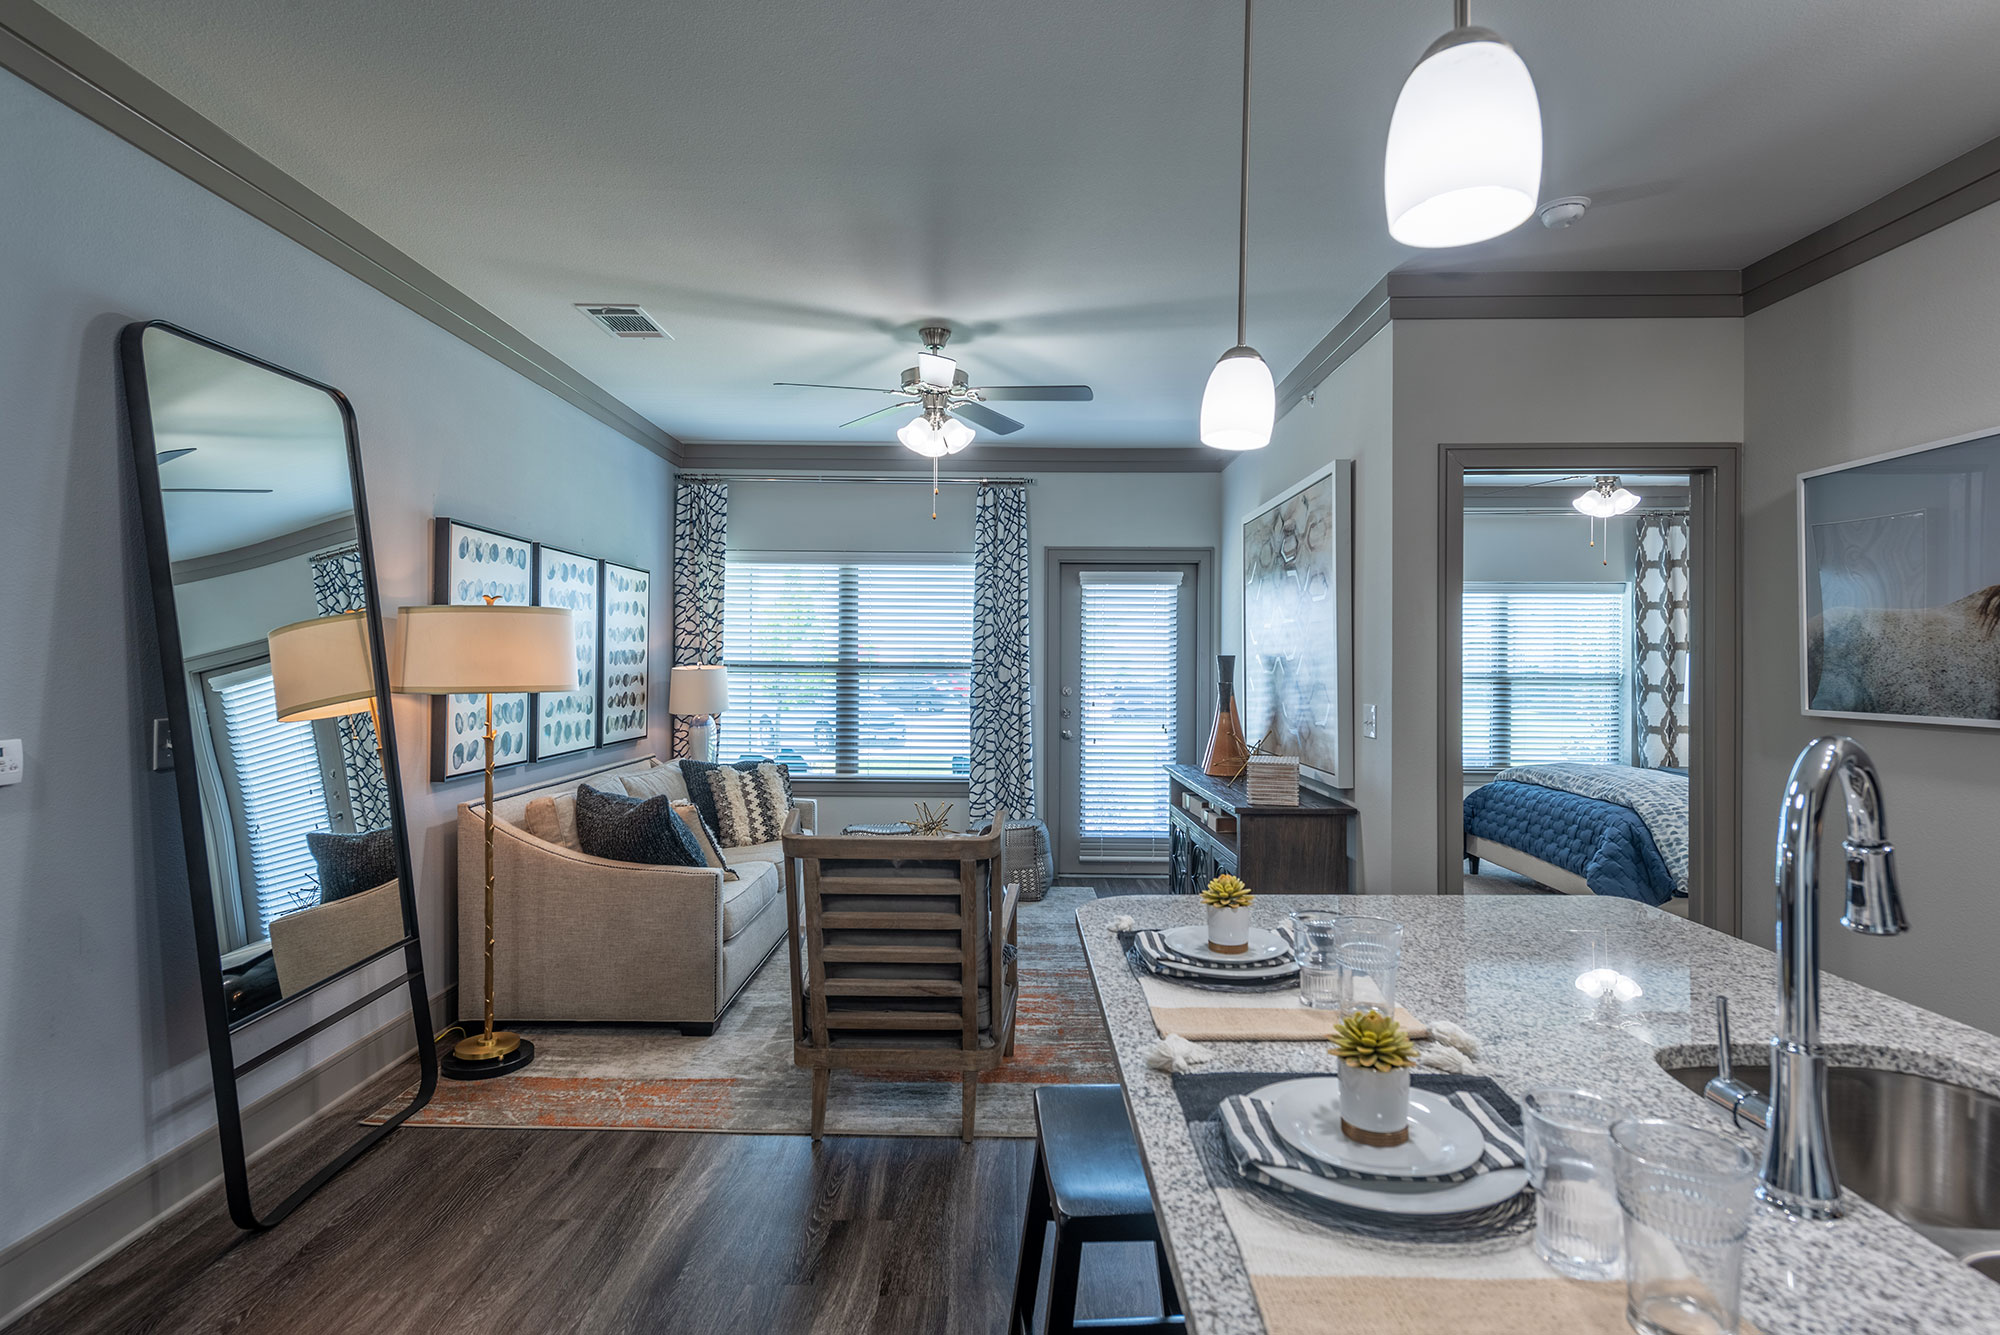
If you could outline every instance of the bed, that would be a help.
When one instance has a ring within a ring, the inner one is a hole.
[[[1464,799],[1465,854],[1469,873],[1476,874],[1481,861],[1489,861],[1561,892],[1629,898],[1684,915],[1688,899],[1687,771],[1606,765],[1553,764],[1511,767]]]

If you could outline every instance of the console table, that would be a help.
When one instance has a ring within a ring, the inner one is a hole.
[[[1353,804],[1301,787],[1299,805],[1252,805],[1244,781],[1211,777],[1194,765],[1166,765],[1170,786],[1170,891],[1181,894],[1198,894],[1214,876],[1227,872],[1236,875],[1258,894],[1350,894],[1347,849],[1348,821],[1358,810]]]

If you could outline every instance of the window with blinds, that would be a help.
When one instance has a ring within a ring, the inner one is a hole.
[[[819,562],[732,553],[725,570],[724,656],[730,676],[730,707],[721,717],[718,759],[761,757],[785,762],[795,774],[861,778],[966,776],[969,772],[969,707],[972,636],[972,569],[969,563],[873,561]]]
[[[1616,764],[1625,762],[1629,587],[1623,584],[1515,585],[1468,583],[1464,588],[1462,649],[1463,767],[1469,771],[1493,771],[1517,764],[1568,762]]]
[[[1080,572],[1080,699],[1078,857],[1084,861],[1165,861],[1168,848],[1168,785],[1163,767],[1178,757],[1180,576],[1173,572],[1085,572]]]
[[[248,848],[250,888],[259,925],[252,937],[268,936],[268,924],[277,917],[319,903],[316,867],[305,840],[307,832],[331,828],[327,800],[312,723],[280,723],[276,717],[273,679],[268,665],[218,676],[210,683],[220,703],[235,790],[232,815],[242,823],[240,846]]]

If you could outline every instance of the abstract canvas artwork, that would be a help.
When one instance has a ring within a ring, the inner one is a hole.
[[[601,650],[602,704],[601,742],[606,744],[645,736],[648,730],[647,688],[650,593],[650,572],[605,561],[601,569],[601,596],[603,607]]]
[[[1244,586],[1243,722],[1246,740],[1266,753],[1295,756],[1305,776],[1341,789],[1352,785],[1352,747],[1347,728],[1351,558],[1351,461],[1336,461],[1242,521]]]
[[[536,544],[536,605],[568,608],[573,614],[577,691],[536,693],[531,702],[533,725],[531,755],[535,760],[586,750],[599,744],[599,637],[601,612],[600,561],[545,544]]]
[[[1985,511],[1985,498],[2000,492],[2000,433],[1985,432],[1800,475],[1799,500],[1802,710],[1807,714],[2000,727],[2000,526]]]
[[[490,595],[498,605],[532,606],[533,548],[530,542],[439,516],[435,521],[434,602],[450,605],[478,605]],[[485,699],[484,695],[451,695],[433,701],[432,779],[438,781],[484,772]],[[494,695],[495,768],[521,764],[529,760],[529,699],[528,695]]]

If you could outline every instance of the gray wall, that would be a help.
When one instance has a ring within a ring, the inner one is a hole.
[[[1636,524],[1628,518],[1599,525],[1594,547],[1586,518],[1580,514],[1485,514],[1468,507],[1465,517],[1464,544],[1465,579],[1472,582],[1573,583],[1629,582],[1632,578]]]
[[[1837,927],[1839,853],[1830,843],[1821,856],[1834,881],[1823,916],[1823,959],[1829,969],[1989,1030],[2000,1029],[2000,991],[1994,984],[1993,952],[2000,939],[2000,886],[1989,831],[2000,803],[2000,734],[1991,730],[1809,718],[1799,710],[1796,473],[2000,425],[2000,378],[1993,373],[2000,323],[2000,209],[1991,206],[1748,318],[1743,540],[1745,689],[1744,933],[1752,941],[1771,941],[1770,846],[1783,784],[1798,750],[1817,734],[1846,733],[1860,739],[1882,770],[1890,835],[1896,846],[1912,931],[1894,939],[1856,938]]]
[[[429,602],[430,517],[442,512],[666,573],[671,472],[664,462],[13,78],[0,80],[0,405],[0,478],[0,735],[25,740],[27,781],[0,792],[0,1251],[171,1153],[214,1122],[172,776],[147,772],[146,722],[164,709],[116,372],[115,337],[128,320],[166,318],[345,390],[358,412],[384,603]],[[454,806],[472,790],[428,784],[427,701],[395,699],[431,989],[441,992],[454,975]],[[268,1087],[345,1048],[395,1013],[382,1005],[271,1065]],[[653,623],[663,635],[668,613],[663,579]],[[549,777],[593,763],[586,757],[548,766]],[[631,743],[596,756],[637,755],[647,744]],[[22,1295],[0,1292],[0,1313]]]

